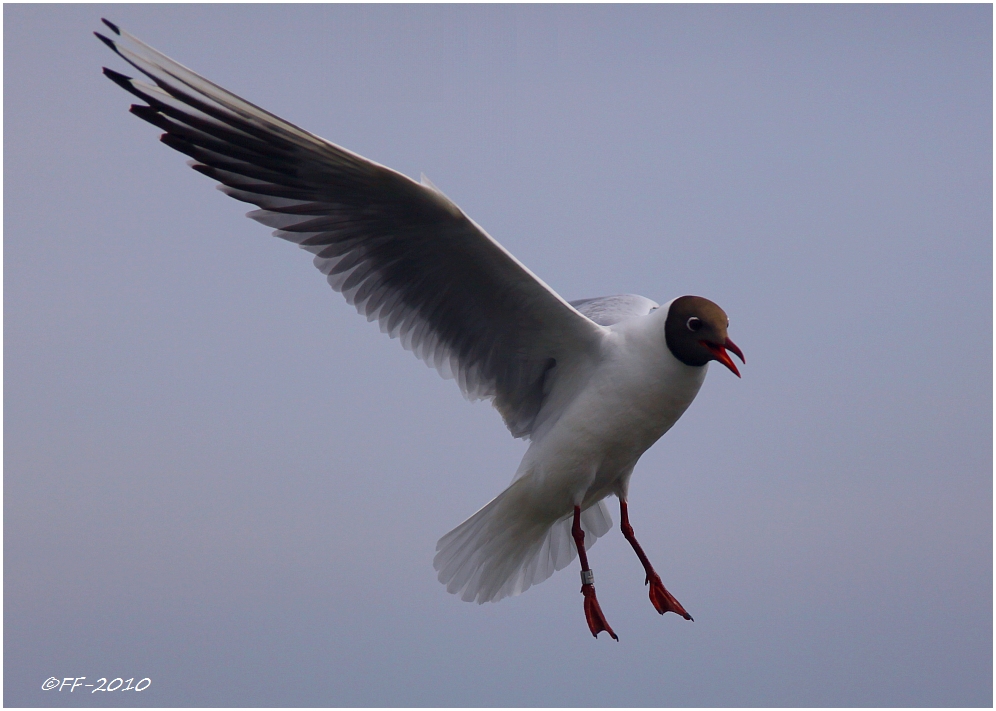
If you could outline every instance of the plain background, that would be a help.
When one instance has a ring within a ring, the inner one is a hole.
[[[992,6],[174,6],[4,6],[4,435],[4,704],[11,705],[616,705],[992,706]],[[473,403],[352,311],[299,251],[241,215],[249,208],[222,195],[156,139],[159,131],[126,113],[131,98],[100,75],[100,65],[129,69],[90,34],[104,15],[205,76],[315,133],[416,178],[423,173],[546,282],[569,299],[633,291],[663,301],[688,292],[714,299],[732,315],[731,335],[748,356],[742,381],[715,367],[689,413],[642,460],[632,481],[631,516],[641,542],[695,623],[652,611],[639,563],[616,530],[591,551],[602,607],[622,641],[590,638],[574,566],[517,598],[478,607],[445,593],[431,566],[436,540],[506,486],[524,449],[486,403]],[[49,676],[151,678],[145,692],[41,691]]]

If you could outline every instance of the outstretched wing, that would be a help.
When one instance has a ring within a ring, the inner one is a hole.
[[[96,35],[153,83],[139,81],[105,68],[105,75],[147,104],[131,106],[132,113],[164,130],[161,141],[192,158],[192,168],[218,181],[227,195],[260,207],[247,216],[273,228],[276,234],[315,254],[315,265],[350,304],[445,377],[455,377],[467,397],[491,399],[514,437],[528,436],[551,383],[544,381],[567,368],[581,367],[597,354],[602,328],[576,310],[526,268],[433,186],[419,183],[313,135],[249,103],[192,72],[105,20],[117,39]]]

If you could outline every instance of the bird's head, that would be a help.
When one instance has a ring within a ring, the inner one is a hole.
[[[740,377],[738,370],[727,351],[734,353],[745,364],[743,353],[727,336],[729,320],[725,312],[713,302],[699,296],[683,296],[674,300],[669,308],[665,324],[665,337],[668,348],[679,361],[690,366],[702,366],[712,360],[718,361]]]

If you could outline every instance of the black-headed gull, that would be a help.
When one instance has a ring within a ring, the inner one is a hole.
[[[511,485],[467,520],[439,540],[434,564],[447,591],[481,603],[520,593],[580,557],[585,616],[593,636],[604,630],[617,639],[599,607],[585,549],[612,526],[604,499],[614,493],[621,503],[621,529],[645,567],[651,602],[660,614],[670,611],[692,618],[665,588],[634,535],[627,513],[628,483],[638,458],[678,420],[697,394],[712,359],[740,375],[727,350],[744,357],[727,335],[728,318],[716,304],[698,296],[682,296],[661,306],[646,297],[626,295],[567,302],[532,273],[427,180],[418,183],[303,130],[251,104],[203,78],[104,20],[114,37],[96,36],[153,83],[135,80],[105,67],[104,75],[146,103],[130,111],[165,131],[160,140],[192,158],[191,167],[215,180],[226,194],[259,207],[247,215],[315,255],[314,263],[351,305],[443,376],[455,378],[466,397],[491,400],[513,436],[531,441]]]

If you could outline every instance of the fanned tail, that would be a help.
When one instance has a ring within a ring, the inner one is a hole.
[[[575,559],[577,552],[571,534],[572,514],[553,519],[545,518],[526,503],[526,490],[518,480],[476,513],[439,540],[434,563],[439,579],[451,594],[459,594],[464,601],[495,602],[505,597],[516,595],[545,580]],[[611,528],[612,521],[603,501],[599,501],[582,513],[581,521],[587,549]]]

